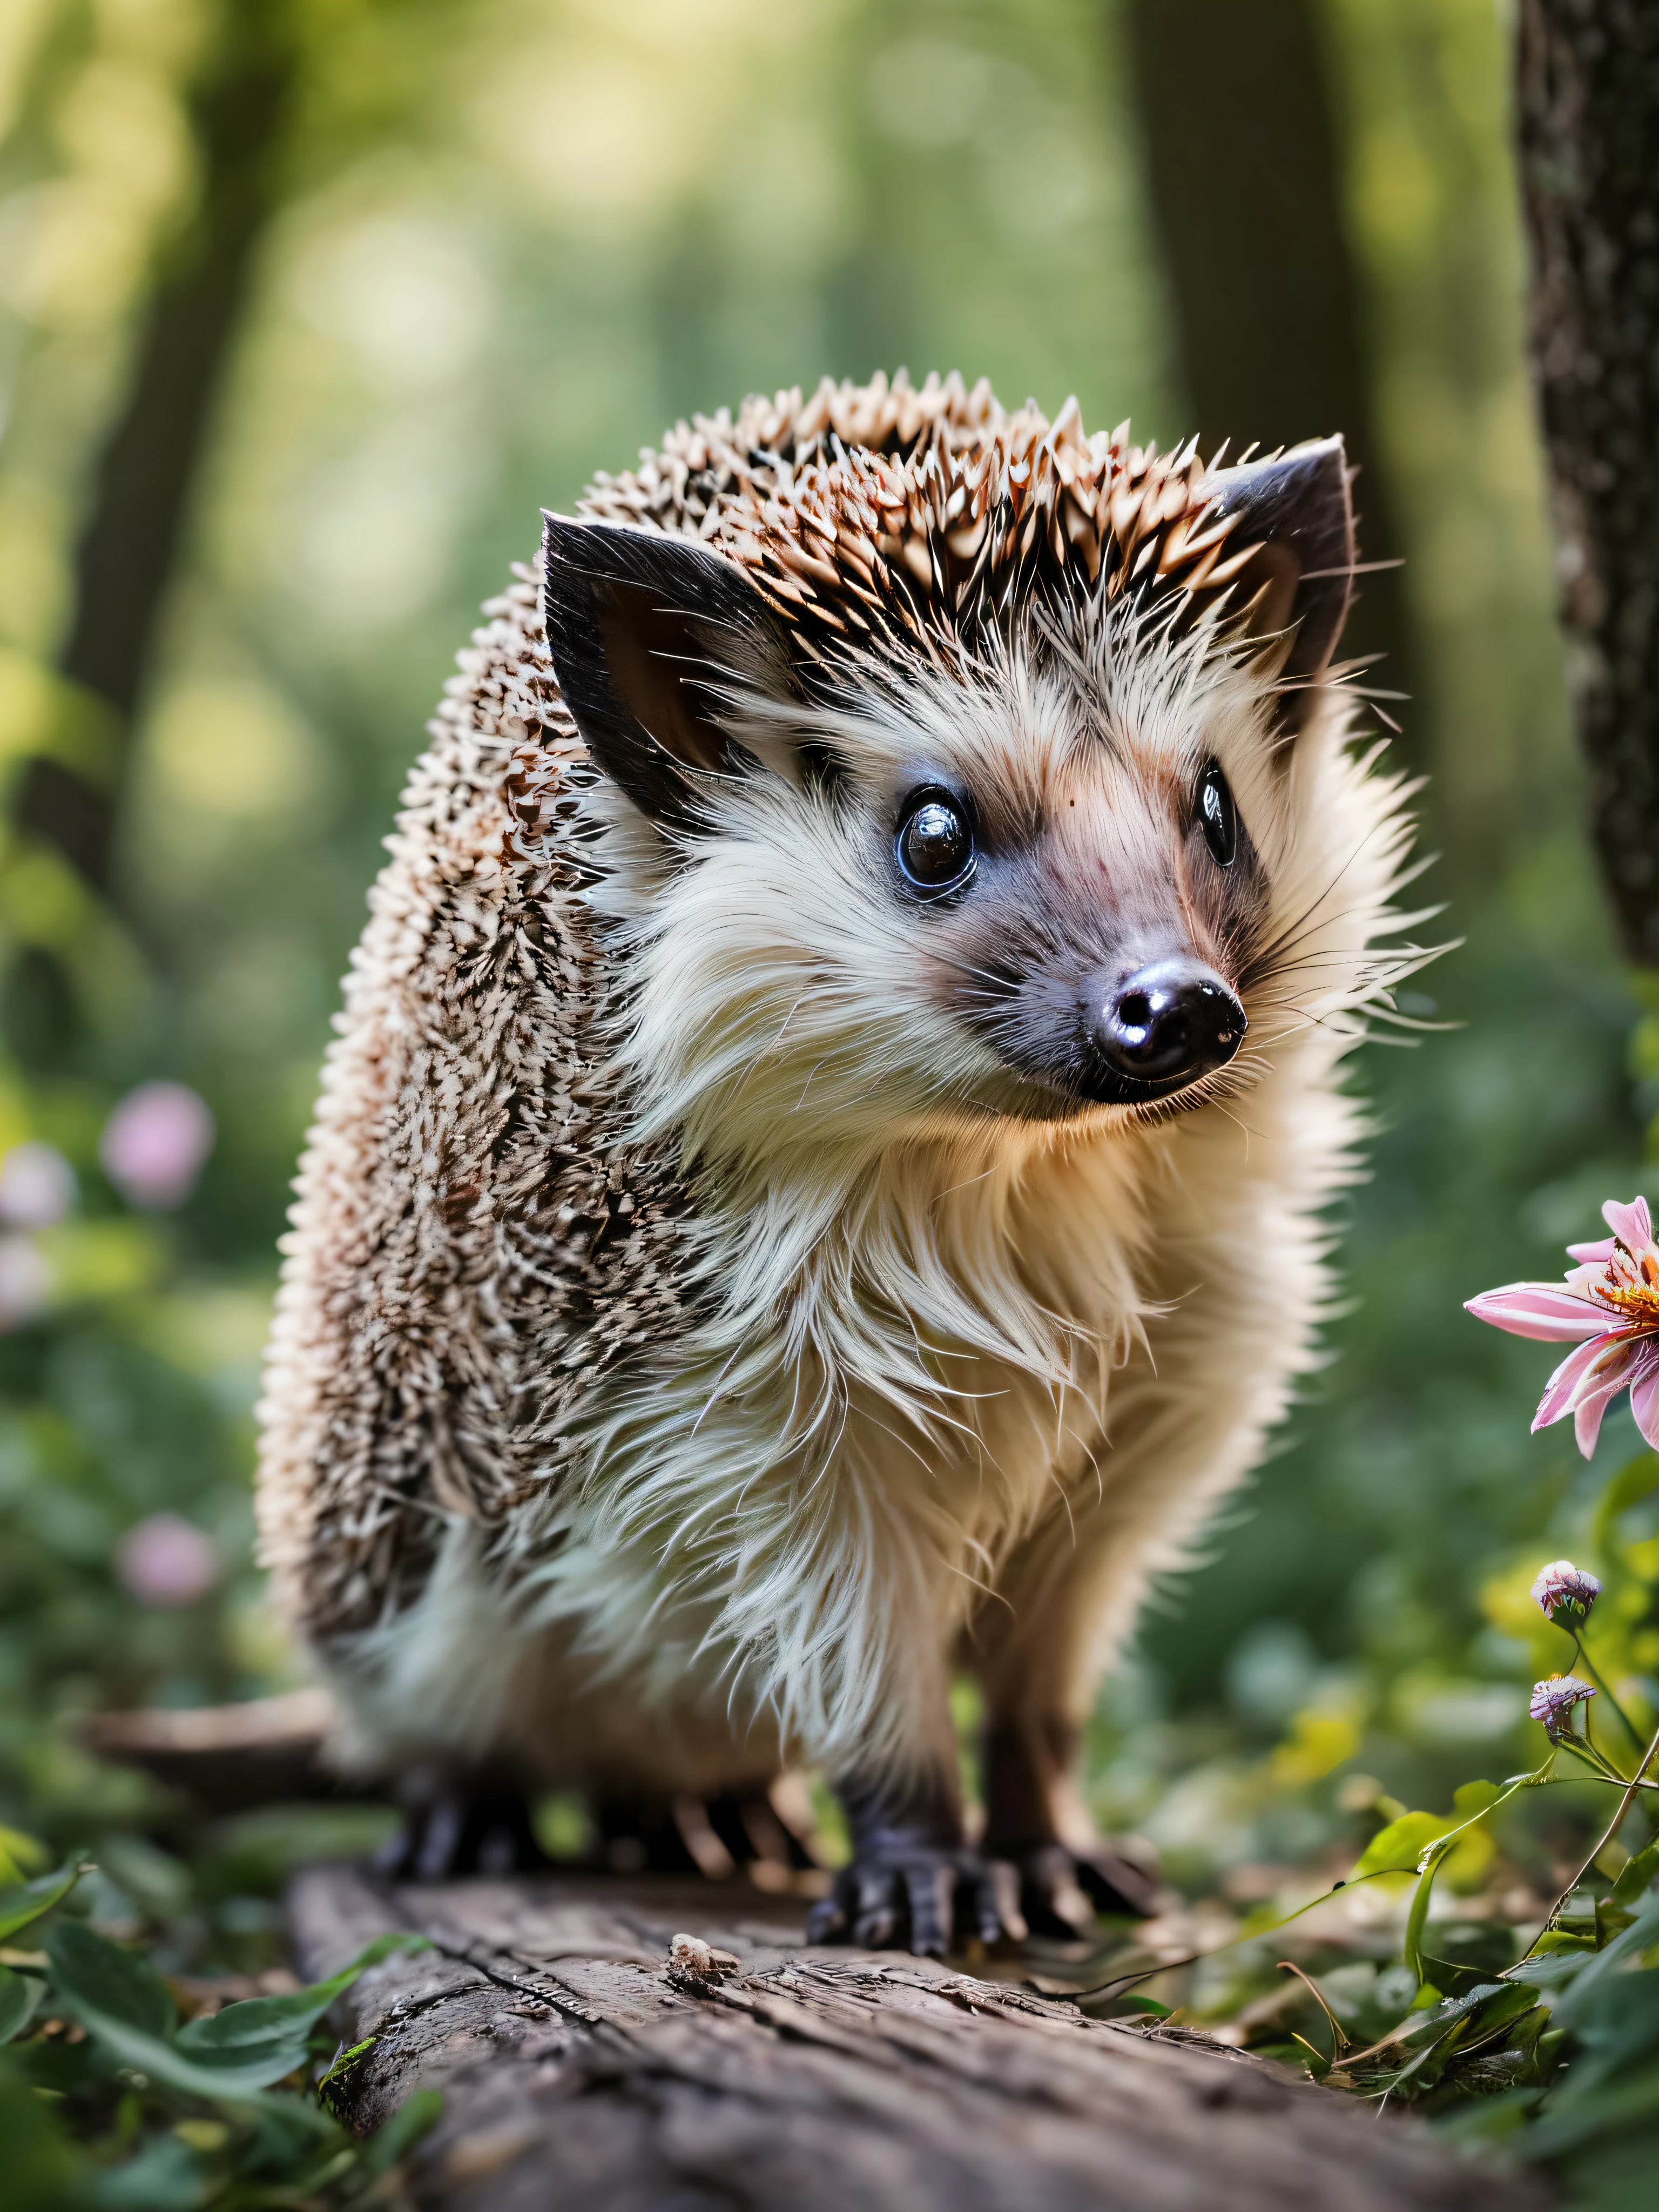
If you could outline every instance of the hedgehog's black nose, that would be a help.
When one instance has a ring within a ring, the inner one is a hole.
[[[1110,986],[1086,1023],[1087,1044],[1107,1080],[1100,1086],[1104,1095],[1127,1103],[1173,1091],[1232,1060],[1248,1028],[1243,1006],[1218,974],[1189,955],[1172,955],[1140,968]]]

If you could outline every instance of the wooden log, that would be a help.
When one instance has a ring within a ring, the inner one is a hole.
[[[271,1803],[375,1795],[356,1786],[328,1766],[324,1750],[334,1721],[333,1702],[324,1690],[309,1687],[262,1699],[212,1707],[120,1711],[88,1715],[79,1728],[82,1744],[102,1757],[139,1768],[213,1814],[227,1814]]]
[[[672,1878],[542,1877],[382,1889],[356,1869],[319,1868],[298,1878],[289,1906],[298,1967],[309,1978],[332,1972],[373,1936],[392,1928],[419,1929],[436,1948],[390,1960],[362,1978],[343,2004],[339,2027],[348,2044],[374,2042],[347,2078],[342,2103],[351,2124],[372,2128],[417,2087],[443,2091],[443,2118],[416,2155],[410,2192],[422,2212],[713,2212],[713,2207],[805,2212],[1006,2212],[1006,2208],[1146,2212],[1537,2212],[1549,2194],[1532,2176],[1496,2175],[1438,2146],[1419,2125],[1297,2081],[1281,2068],[1184,2031],[1088,2019],[1073,2005],[930,1960],[804,1945],[799,1900]],[[682,1930],[734,1956],[735,1967],[710,1976],[670,1963],[670,1945]]]

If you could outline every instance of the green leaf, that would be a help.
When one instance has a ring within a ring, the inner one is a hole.
[[[1315,2081],[1322,2081],[1331,2071],[1332,2061],[1306,2038],[1300,2034],[1293,2032],[1293,2042],[1301,2047],[1308,2072]]]
[[[1541,1937],[1530,1954],[1510,1970],[1510,1978],[1546,1992],[1567,1988],[1583,1970],[1586,1960],[1597,1955],[1580,1944],[1566,1950],[1545,1951]]]
[[[0,2044],[10,2041],[27,2026],[45,1992],[46,1983],[0,1965]]]
[[[1428,1982],[1423,1955],[1423,1937],[1434,1883],[1440,1867],[1452,1846],[1453,1836],[1444,1834],[1425,1845],[1419,1863],[1421,1868],[1402,1938],[1402,1961],[1418,1981],[1420,1996]],[[1404,1821],[1394,1825],[1403,1827]]]
[[[3,2149],[4,2201],[8,2212],[59,2212],[84,2203],[87,2171],[79,2154],[54,2123],[49,2104],[7,2065],[0,2064],[0,2145]]]
[[[1529,2048],[1545,2024],[1545,2013],[1532,1989],[1510,1982],[1486,1982],[1464,1996],[1437,2002],[1409,2017],[1387,2041],[1412,2054],[1402,2067],[1390,2074],[1366,2076],[1370,2088],[1416,2096],[1435,2087],[1455,2064],[1459,2065],[1492,2043],[1513,2033]],[[1526,2016],[1534,2014],[1538,2020],[1529,2025]]]
[[[1597,1551],[1604,1551],[1607,1547],[1613,1523],[1621,1513],[1659,1487],[1659,1453],[1644,1452],[1626,1464],[1607,1481],[1598,1501],[1592,1525],[1592,1545]]]
[[[1423,1812],[1407,1812],[1381,1830],[1370,1841],[1354,1868],[1351,1879],[1392,1871],[1416,1873],[1426,1847],[1447,1834],[1449,1826],[1456,1825],[1446,1816]]]
[[[1465,1996],[1491,1979],[1490,1966],[1467,1966],[1424,1951],[1421,1955],[1422,1969],[1427,1978],[1425,1986],[1432,1986],[1448,1996]]]
[[[170,2037],[173,2012],[170,1998],[148,1964],[71,1922],[55,1930],[48,1946],[59,1991],[105,2055],[165,2086],[202,2099],[251,2101],[304,2063],[307,2030],[321,2012],[365,1968],[398,1949],[428,1948],[426,1939],[401,1933],[380,1937],[331,1981],[284,1998],[249,2000],[203,2022],[192,2045]],[[165,2017],[153,1998],[156,1990],[166,2007]]]
[[[1535,2026],[1541,2030],[1544,2013],[1534,1991],[1524,1985],[1510,1982],[1501,1984],[1494,1993],[1490,1988],[1473,2008],[1471,2029],[1465,2039],[1465,2049],[1490,2039],[1534,2013],[1540,2014]]]
[[[247,2099],[280,2076],[262,2066],[212,2070],[180,2054],[167,2039],[175,2016],[172,1999],[147,1961],[123,1951],[77,1923],[68,1922],[54,1929],[47,1945],[58,1995],[84,2027],[106,2059],[137,2070],[156,2082],[203,2098]]]
[[[209,2177],[185,2142],[167,2136],[149,2142],[135,2157],[96,2175],[88,2203],[99,2212],[190,2212],[207,2201],[210,2187]]]
[[[48,1855],[45,1848],[33,1836],[0,1824],[0,1880],[9,1884],[23,1881],[28,1869],[41,1868]]]
[[[88,2008],[151,2037],[162,2038],[170,2033],[177,2016],[173,1999],[149,1960],[103,1938],[84,1924],[73,1920],[62,1922],[50,1934],[46,1946],[58,1991],[85,2021]]]
[[[3,1942],[52,1910],[72,1891],[85,1868],[78,1855],[55,1871],[25,1882],[0,1887],[0,1942]]]
[[[1595,2002],[1596,1991],[1612,1977],[1626,1971],[1626,1961],[1646,1951],[1659,1935],[1659,1893],[1645,1897],[1633,1921],[1601,1949],[1584,1959],[1565,1996],[1555,2001],[1553,2008],[1559,2025],[1574,2026],[1584,2008]]]
[[[1357,1863],[1351,1880],[1389,1872],[1417,1872],[1420,1878],[1407,1923],[1404,1957],[1422,1983],[1421,1938],[1433,1881],[1448,1852],[1492,1812],[1536,1778],[1526,1774],[1501,1785],[1480,1779],[1466,1784],[1455,1791],[1452,1817],[1407,1811],[1377,1833]]]
[[[106,2059],[142,2073],[154,2083],[199,2098],[234,2102],[258,2102],[258,2093],[283,2077],[265,2065],[209,2068],[180,2054],[171,2042],[146,2033],[77,1996],[71,2008]]]
[[[1510,1793],[1514,1784],[1500,1784],[1484,1778],[1468,1782],[1457,1787],[1453,1793],[1454,1809],[1465,1823],[1478,1819]]]
[[[175,2048],[204,2066],[243,2068],[256,2064],[271,2067],[270,2081],[276,2081],[304,2063],[309,2031],[329,2006],[367,1969],[397,1951],[430,1948],[424,1937],[393,1933],[375,1939],[342,1972],[327,1981],[281,1996],[248,1999],[225,2007],[215,2014],[187,2022],[177,2036]]]
[[[1659,1879],[1659,1838],[1656,1838],[1628,1861],[1614,1882],[1611,1894],[1614,1902],[1622,1905],[1632,1905],[1656,1879]]]

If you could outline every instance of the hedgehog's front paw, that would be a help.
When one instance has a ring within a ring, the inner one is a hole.
[[[527,1801],[520,1790],[495,1783],[453,1781],[405,1796],[404,1826],[376,1856],[376,1870],[390,1881],[434,1881],[474,1875],[499,1875],[532,1871],[550,1863],[535,1838]]]
[[[1020,1875],[1013,1864],[965,1849],[891,1839],[866,1850],[836,1875],[831,1895],[813,1906],[807,1921],[807,1941],[814,1943],[844,1942],[871,1949],[904,1948],[917,1954],[940,1956],[975,1937],[988,1944],[1024,1939],[1027,1931],[1019,1905]]]
[[[1152,1874],[1104,1845],[1085,1852],[1074,1852],[1056,1840],[1046,1839],[1024,1844],[1003,1847],[1018,1871],[1019,1904],[1032,1933],[1050,1937],[1093,1936],[1097,1913],[1145,1918],[1156,1909],[1158,1885]]]

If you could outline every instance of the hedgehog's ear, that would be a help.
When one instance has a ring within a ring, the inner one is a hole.
[[[1231,582],[1231,604],[1248,607],[1247,634],[1283,645],[1269,645],[1270,663],[1283,689],[1282,720],[1291,730],[1300,726],[1334,652],[1347,613],[1356,554],[1349,471],[1340,435],[1297,447],[1277,457],[1213,471],[1208,481],[1215,519],[1237,518],[1215,574]]]
[[[733,697],[744,693],[785,696],[789,690],[787,651],[759,594],[735,563],[683,538],[605,524],[585,524],[544,514],[544,608],[549,645],[563,696],[594,760],[650,818],[684,828],[697,818],[696,776],[742,775],[750,763],[724,727]]]

